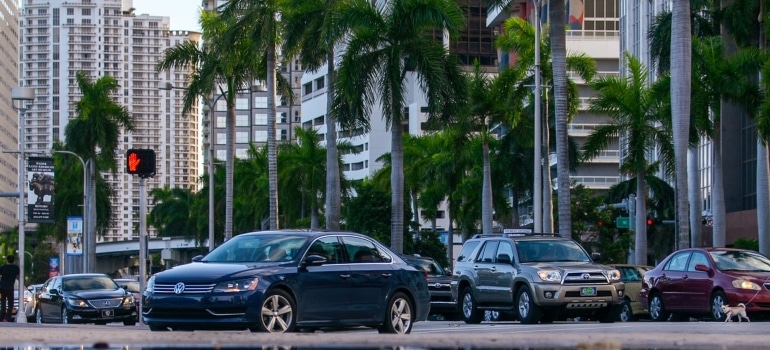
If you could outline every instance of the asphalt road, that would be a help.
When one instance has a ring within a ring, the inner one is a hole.
[[[542,325],[522,325],[517,322],[487,322],[477,325],[468,325],[462,322],[442,321],[428,321],[415,324],[412,335],[382,335],[371,329],[356,329],[321,331],[312,333],[270,334],[241,331],[152,332],[143,326],[125,327],[117,324],[104,326],[86,325],[30,324],[0,323],[0,347],[22,349],[94,349],[103,347],[113,349],[188,348],[206,349],[243,348],[279,349],[521,349],[678,349],[768,349],[770,342],[769,322],[740,323],[700,322],[667,322],[663,323],[645,322],[603,324],[592,322],[560,322]]]

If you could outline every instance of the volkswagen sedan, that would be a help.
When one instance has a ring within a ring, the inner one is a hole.
[[[136,325],[137,312],[133,295],[116,284],[107,274],[72,274],[53,277],[44,283],[37,296],[35,312],[36,323],[86,323],[105,324],[115,322],[121,322],[125,325]]]
[[[653,269],[645,273],[642,288],[640,292],[640,300],[647,309],[650,317],[653,321],[664,321],[672,317],[677,319],[705,316],[712,320],[724,321],[725,315],[721,309],[722,305],[735,306],[740,303],[745,304],[748,314],[770,314],[770,259],[754,251],[748,250],[724,248],[690,248],[680,250],[671,254]]]
[[[254,331],[281,333],[299,329],[312,330],[320,328],[365,326],[375,328],[384,333],[410,333],[414,322],[426,320],[430,307],[430,297],[424,273],[407,264],[390,250],[370,237],[356,233],[288,230],[246,233],[234,237],[204,256],[195,257],[192,263],[175,267],[150,277],[141,303],[143,320],[153,331],[212,329],[247,329]]]

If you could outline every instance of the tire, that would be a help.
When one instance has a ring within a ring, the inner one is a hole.
[[[484,317],[484,313],[479,310],[478,309],[477,303],[473,295],[471,287],[465,287],[462,292],[460,309],[461,311],[461,317],[466,324],[480,324]]]
[[[168,332],[169,330],[170,329],[166,326],[150,325],[148,326],[150,330],[150,331],[157,332]]]
[[[622,305],[613,305],[604,309],[602,313],[599,314],[599,323],[614,323],[620,317],[621,309]]]
[[[62,307],[61,314],[61,323],[64,324],[69,324],[71,320],[70,319],[68,310],[66,307]]]
[[[378,329],[379,333],[400,334],[408,334],[411,332],[413,325],[413,321],[416,317],[413,305],[410,299],[406,294],[397,291],[391,298],[386,311],[386,318],[383,323]]]
[[[623,322],[627,322],[634,321],[637,319],[636,318],[633,313],[633,310],[631,306],[630,300],[624,298],[623,302],[620,307],[620,311],[618,319],[618,321]]]
[[[525,324],[537,324],[540,320],[542,316],[542,309],[534,303],[533,296],[528,286],[522,286],[517,293],[516,302],[520,323]]]
[[[286,292],[279,289],[275,289],[266,293],[261,306],[260,318],[257,322],[256,329],[261,332],[280,333],[292,332],[296,324],[296,304],[292,297]]]
[[[710,319],[713,321],[725,321],[726,315],[722,312],[721,307],[723,305],[727,305],[728,303],[727,299],[725,295],[722,291],[717,291],[712,294],[710,304],[710,315],[711,315]]]
[[[44,322],[43,318],[42,313],[39,307],[38,306],[35,310],[35,319],[37,324],[43,324]]]
[[[664,304],[659,293],[654,293],[650,299],[648,308],[649,314],[651,320],[657,322],[663,322],[668,320],[669,316],[669,312],[665,308]]]

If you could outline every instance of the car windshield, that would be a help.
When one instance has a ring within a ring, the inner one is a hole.
[[[761,254],[749,251],[711,251],[710,254],[716,265],[717,269],[725,271],[749,271],[770,272],[770,260]]]
[[[300,254],[299,250],[307,243],[309,237],[302,235],[295,235],[284,233],[278,234],[268,234],[242,235],[234,237],[212,251],[201,260],[203,262],[213,262],[236,263],[250,262],[255,263],[280,262],[285,262],[295,260]]]
[[[521,262],[587,262],[591,261],[587,254],[576,242],[569,240],[520,240],[516,242],[516,248]]]
[[[65,291],[100,290],[115,290],[119,288],[113,280],[107,276],[94,276],[92,277],[81,277],[64,279],[62,283],[62,290]]]
[[[134,293],[139,293],[140,291],[140,285],[138,281],[134,281],[132,280],[130,281],[115,281],[121,286],[126,286],[127,291]]]

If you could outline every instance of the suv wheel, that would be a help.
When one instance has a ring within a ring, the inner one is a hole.
[[[624,299],[622,304],[621,306],[621,310],[619,316],[619,321],[624,322],[634,321],[635,317],[633,313],[632,307],[629,300],[628,299]]]
[[[528,286],[522,286],[517,294],[516,302],[520,321],[523,324],[535,324],[539,322],[542,315],[542,309],[534,303],[533,296]]]
[[[472,291],[470,287],[465,287],[462,294],[461,301],[461,308],[462,318],[466,324],[480,324],[485,314],[478,310],[476,301],[473,295]]]

